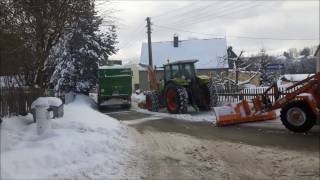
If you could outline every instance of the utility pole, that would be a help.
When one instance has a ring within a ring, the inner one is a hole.
[[[150,67],[153,67],[152,55],[152,51],[151,36],[151,22],[150,17],[147,17],[146,19],[147,23],[147,27],[148,41],[148,49],[149,63]]]

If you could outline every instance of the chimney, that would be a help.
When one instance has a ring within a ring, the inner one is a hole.
[[[175,48],[178,47],[179,41],[178,37],[175,33],[174,35],[173,38],[173,45]]]

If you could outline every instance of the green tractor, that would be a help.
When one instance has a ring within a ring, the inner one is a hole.
[[[164,75],[163,79],[157,84],[157,88],[154,88],[146,93],[146,107],[149,111],[153,111],[157,112],[162,107],[167,107],[167,109],[170,113],[177,114],[186,113],[188,105],[191,104],[196,111],[209,110],[217,104],[217,98],[213,84],[211,82],[209,77],[204,75],[196,75],[195,64],[198,60],[187,60],[185,61],[180,61],[169,63],[164,65]],[[154,77],[149,79],[155,79]],[[154,73],[150,73],[154,75],[155,77]]]

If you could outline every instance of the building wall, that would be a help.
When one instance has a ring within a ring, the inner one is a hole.
[[[142,91],[149,90],[150,88],[150,84],[148,76],[148,72],[146,71],[139,71],[139,87]],[[197,74],[200,75],[204,75],[213,76],[217,73],[219,73],[223,72],[227,73],[227,69],[217,69],[219,70],[211,69],[199,69],[201,70],[197,70]],[[164,73],[163,75],[163,70],[157,70],[156,74],[157,78],[157,81],[159,81],[163,79]]]
[[[318,50],[316,56],[316,64],[317,62],[316,72],[320,72],[320,50]]]
[[[138,65],[136,64],[131,64],[130,67],[133,73],[132,82],[132,88],[134,92],[135,90],[135,85],[138,84],[139,84],[139,72]]]

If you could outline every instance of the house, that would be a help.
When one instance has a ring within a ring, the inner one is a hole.
[[[179,40],[178,36],[174,36],[173,41],[157,42],[152,42],[152,52],[153,64],[156,68],[157,80],[163,79],[163,71],[161,68],[165,64],[169,62],[173,62],[181,60],[186,60],[195,59],[199,61],[195,65],[198,74],[205,75],[213,76],[215,73],[219,73],[223,71],[227,72],[229,66],[228,61],[227,44],[225,38],[202,39],[190,40]],[[144,68],[140,67],[139,72],[139,85],[141,90],[145,90],[149,89],[148,71]],[[147,42],[142,44],[140,62],[142,64],[149,64],[148,51],[148,46]]]

